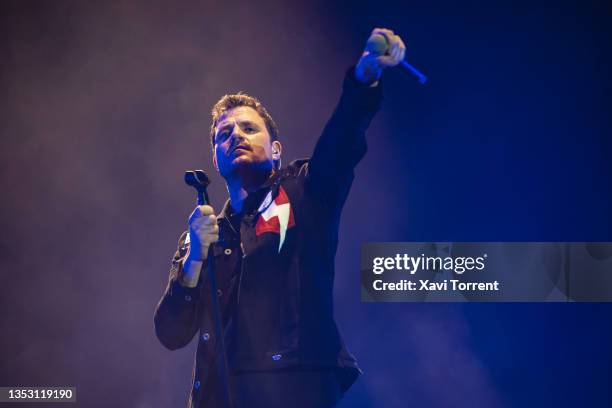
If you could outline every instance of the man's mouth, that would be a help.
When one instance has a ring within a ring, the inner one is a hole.
[[[238,145],[231,150],[230,155],[233,154],[238,151],[249,151],[249,148],[245,145]]]

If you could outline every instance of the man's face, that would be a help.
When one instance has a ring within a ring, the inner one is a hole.
[[[271,142],[270,135],[263,119],[252,107],[240,106],[225,112],[219,119],[215,128],[214,149],[214,155],[213,160],[223,178],[229,176],[237,170],[247,168],[255,170],[271,170],[277,157],[280,153],[280,145],[279,141]]]

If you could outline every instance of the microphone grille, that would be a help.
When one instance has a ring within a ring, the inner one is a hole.
[[[388,46],[387,40],[383,35],[379,34],[372,34],[369,38],[366,44],[366,50],[372,54],[377,55],[383,55],[387,52]]]

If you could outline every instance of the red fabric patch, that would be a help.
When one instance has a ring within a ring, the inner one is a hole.
[[[286,228],[287,230],[295,226],[294,215],[290,202],[286,193],[282,186],[279,187],[279,192],[273,203],[264,211],[259,216],[256,226],[256,236],[259,236],[264,233],[270,232],[280,234],[281,230],[280,231],[281,226],[279,218],[279,213],[286,211],[284,205],[288,206],[289,215]]]

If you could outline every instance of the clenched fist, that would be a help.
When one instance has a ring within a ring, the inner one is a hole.
[[[180,283],[184,286],[189,287],[196,287],[202,268],[203,262],[207,257],[210,245],[219,240],[219,228],[217,224],[217,220],[212,207],[207,205],[202,206],[198,206],[189,217],[189,236],[190,244],[188,256],[183,260],[183,272],[179,279]]]
[[[210,245],[219,240],[219,228],[217,224],[217,220],[212,207],[208,205],[195,207],[195,209],[189,218],[189,232],[190,246],[188,258],[194,261],[202,261],[206,259]]]
[[[372,32],[367,42],[366,47],[355,69],[355,76],[361,82],[375,84],[379,79],[383,69],[397,65],[404,59],[406,47],[402,39],[391,30],[383,28],[375,28]]]

